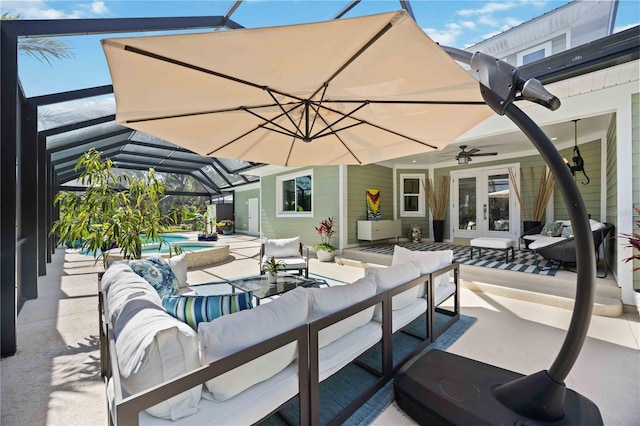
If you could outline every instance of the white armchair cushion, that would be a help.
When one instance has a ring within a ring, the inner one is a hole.
[[[255,308],[220,317],[210,323],[199,323],[198,332],[200,344],[200,360],[203,366],[299,326],[306,322],[309,307],[308,294],[304,288],[296,288],[271,302],[263,304]],[[225,401],[254,385],[270,378],[284,369],[297,358],[297,343],[293,342],[208,381],[206,385],[215,400]]]
[[[376,283],[377,294],[393,288],[417,278],[421,275],[420,265],[414,261],[408,261],[385,268],[378,268],[372,267],[367,270],[365,277]],[[419,286],[414,287],[394,296],[392,302],[392,310],[399,310],[413,303],[418,296]],[[374,313],[374,317],[377,321],[381,321],[382,317],[382,306],[376,305]]]
[[[591,231],[594,231],[602,229],[606,227],[607,226],[603,223],[596,221],[592,219],[589,219]]]
[[[264,254],[267,258],[273,256],[277,258],[282,257],[293,257],[300,256],[300,237],[292,237],[294,238],[280,239],[265,239],[264,244],[265,250]]]
[[[370,279],[365,277],[358,280],[351,284],[340,286],[321,288],[308,288],[307,290],[310,294],[309,305],[310,303],[310,319],[316,319],[330,314],[345,308],[375,295],[376,293],[376,284]],[[372,306],[322,330],[318,333],[319,349],[342,337],[352,331],[368,323],[373,318],[374,307]]]

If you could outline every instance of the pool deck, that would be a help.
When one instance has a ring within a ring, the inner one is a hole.
[[[0,424],[9,426],[34,425],[66,425],[101,426],[107,424],[105,388],[99,373],[98,321],[97,314],[97,273],[100,265],[72,250],[58,249],[47,267],[47,275],[38,279],[38,298],[26,302],[19,314],[17,326],[18,350],[14,356],[1,359],[0,367]],[[449,348],[450,352],[521,373],[528,374],[549,368],[563,342],[571,317],[571,310],[463,288],[461,292],[461,314],[477,317],[477,322]],[[637,314],[625,313],[616,318],[593,316],[585,342],[577,361],[565,381],[568,387],[586,396],[597,404],[607,425],[640,425],[640,321]],[[220,238],[222,243],[230,247],[230,260],[213,266],[188,271],[189,283],[194,284],[244,276],[258,271],[259,238],[236,234]],[[310,259],[310,273],[346,282],[352,282],[364,275],[364,268],[334,263],[323,263]],[[393,404],[371,424],[380,425],[414,425],[413,421]]]

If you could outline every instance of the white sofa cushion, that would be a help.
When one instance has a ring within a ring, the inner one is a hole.
[[[603,223],[599,222],[592,219],[589,219],[589,220],[591,231],[599,230],[604,228],[607,226]]]
[[[385,268],[380,268],[372,267],[367,270],[365,276],[376,283],[377,293],[381,293],[417,278],[421,275],[420,265],[414,261],[408,261]],[[404,308],[414,302],[418,296],[419,286],[414,287],[394,296],[392,300],[392,310],[396,310]],[[374,312],[374,317],[377,321],[381,321],[382,317],[382,306],[376,305]]]
[[[154,304],[159,307],[162,307],[162,301],[156,290],[143,278],[137,274],[133,272],[127,263],[113,263],[104,274],[101,280],[101,285],[108,318],[112,325],[116,324],[119,316],[123,308],[128,301],[137,298],[146,300],[149,304]]]
[[[440,264],[440,256],[437,252],[423,251],[414,251],[395,245],[392,260],[392,265],[396,265],[404,262],[413,261],[417,262],[420,266],[421,274],[424,275],[437,270]]]
[[[126,391],[131,394],[143,391],[191,371],[200,367],[198,352],[198,338],[194,330],[186,324],[172,317],[161,308],[151,304],[143,298],[134,298],[125,303],[114,327],[116,352],[123,386]],[[145,410],[151,415],[159,418],[175,420],[198,412],[198,403],[201,397],[202,386],[200,385]]]
[[[528,248],[532,250],[536,250],[551,244],[557,243],[557,242],[565,240],[567,238],[560,237],[556,237],[541,236],[541,237],[536,239],[531,243],[529,244]]]
[[[376,293],[376,284],[371,280],[367,278],[361,278],[353,283],[341,286],[321,288],[308,288],[307,290],[310,294],[309,305],[310,303],[310,321],[330,314],[345,308],[375,295]],[[372,306],[332,325],[318,332],[319,349],[342,337],[352,331],[368,323],[373,318],[374,307]]]
[[[200,344],[200,362],[205,365],[292,329],[306,323],[309,305],[307,291],[303,288],[296,288],[271,302],[263,304],[255,308],[220,317],[210,323],[199,323],[198,332]],[[270,378],[284,369],[297,358],[297,343],[293,342],[206,382],[208,390],[212,393],[215,400],[224,401],[231,398],[254,385]]]
[[[392,259],[392,265],[412,260],[418,262],[421,268],[421,274],[427,274],[449,265],[453,262],[453,250],[429,251],[413,251],[397,245],[394,248],[394,253]],[[435,286],[446,285],[450,282],[451,271],[439,276],[435,277]],[[421,297],[425,295],[425,290],[422,285],[418,291],[418,296]]]
[[[183,253],[177,256],[173,256],[167,260],[178,281],[180,288],[184,288],[188,286],[187,281],[187,264],[186,253]]]
[[[280,239],[270,239],[266,238],[264,241],[264,255],[268,257],[273,256],[277,258],[280,257],[293,257],[300,256],[300,250],[299,252],[300,242],[300,237],[292,237],[294,238]]]

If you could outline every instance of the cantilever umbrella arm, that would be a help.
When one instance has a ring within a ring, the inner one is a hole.
[[[512,102],[516,100],[528,100],[542,105],[551,110],[559,109],[560,101],[546,90],[539,81],[532,79],[526,81],[520,78],[518,68],[485,54],[478,52],[474,54],[450,47],[442,47],[453,59],[468,64],[477,73],[483,98],[489,107],[500,115],[506,115],[521,129],[537,149],[554,175],[565,202],[575,234],[577,263],[577,287],[573,313],[565,340],[555,360],[549,370],[533,374],[497,387],[494,392],[497,399],[512,410],[531,418],[546,421],[556,421],[564,417],[565,393],[564,381],[576,360],[586,337],[593,309],[596,270],[594,246],[587,213],[583,199],[573,178],[558,151],[537,124]]]

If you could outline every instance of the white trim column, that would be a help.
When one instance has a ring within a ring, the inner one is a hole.
[[[622,292],[622,303],[635,305],[633,286],[633,263],[623,261],[632,255],[632,250],[624,246],[628,244],[624,238],[616,238],[622,234],[630,234],[633,230],[633,216],[632,212],[633,196],[631,181],[632,177],[632,94],[621,97],[621,102],[618,106],[616,116],[616,140],[617,148],[616,152],[617,180],[617,226],[615,239],[617,247],[617,280]]]

